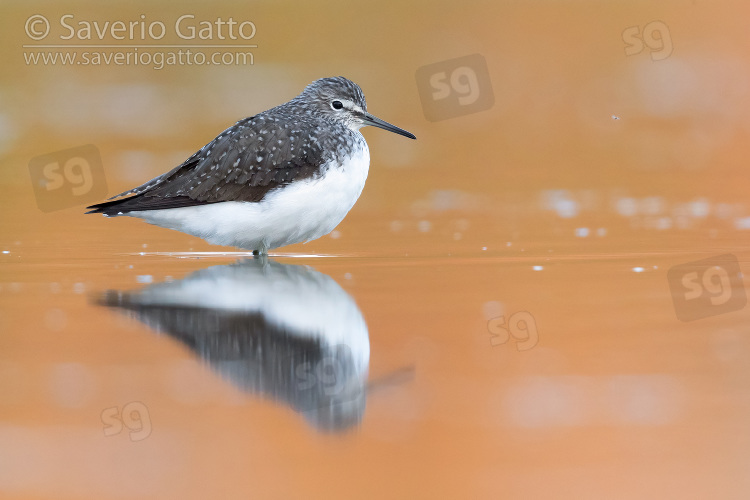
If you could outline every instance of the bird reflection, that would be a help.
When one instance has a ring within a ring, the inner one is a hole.
[[[363,417],[366,399],[366,384],[369,362],[369,337],[366,323],[354,300],[330,277],[306,266],[283,264],[264,258],[256,258],[229,265],[214,266],[195,272],[183,279],[151,285],[134,292],[108,291],[100,300],[100,304],[129,311],[142,322],[181,341],[208,363],[210,367],[242,390],[266,396],[289,405],[320,430],[341,431],[357,425]]]

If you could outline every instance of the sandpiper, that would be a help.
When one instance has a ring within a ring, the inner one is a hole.
[[[177,230],[200,237],[213,244],[235,246],[261,254],[286,245],[314,240],[330,232],[341,222],[360,196],[368,174],[370,157],[367,144],[359,129],[369,124],[416,140],[414,135],[368,113],[365,98],[359,86],[344,77],[316,79],[302,93],[288,102],[237,122],[174,169],[143,184],[90,207],[89,213],[101,213],[107,216],[133,216],[159,226]]]

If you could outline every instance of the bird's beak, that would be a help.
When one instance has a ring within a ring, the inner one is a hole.
[[[378,127],[397,134],[402,135],[411,139],[417,139],[414,135],[409,132],[402,129],[382,120],[366,112],[365,112],[362,117],[363,124]]]

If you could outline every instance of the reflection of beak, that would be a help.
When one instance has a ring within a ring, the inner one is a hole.
[[[369,125],[381,128],[404,136],[413,139],[417,139],[413,134],[380,119],[366,112],[362,115],[362,120],[365,125]]]
[[[412,366],[403,367],[383,376],[368,382],[367,385],[368,392],[390,386],[404,383],[413,379],[415,372],[415,368],[412,364]]]

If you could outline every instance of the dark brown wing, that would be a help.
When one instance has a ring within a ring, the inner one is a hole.
[[[129,197],[90,206],[90,213],[103,213],[107,215],[119,215],[134,211],[175,208],[227,201],[259,202],[273,189],[317,174],[323,164],[332,159],[325,155],[317,136],[320,130],[314,121],[304,119],[291,124],[276,118],[272,113],[263,113],[240,121],[226,130],[176,168],[138,187],[120,194],[114,198],[125,196]]]

